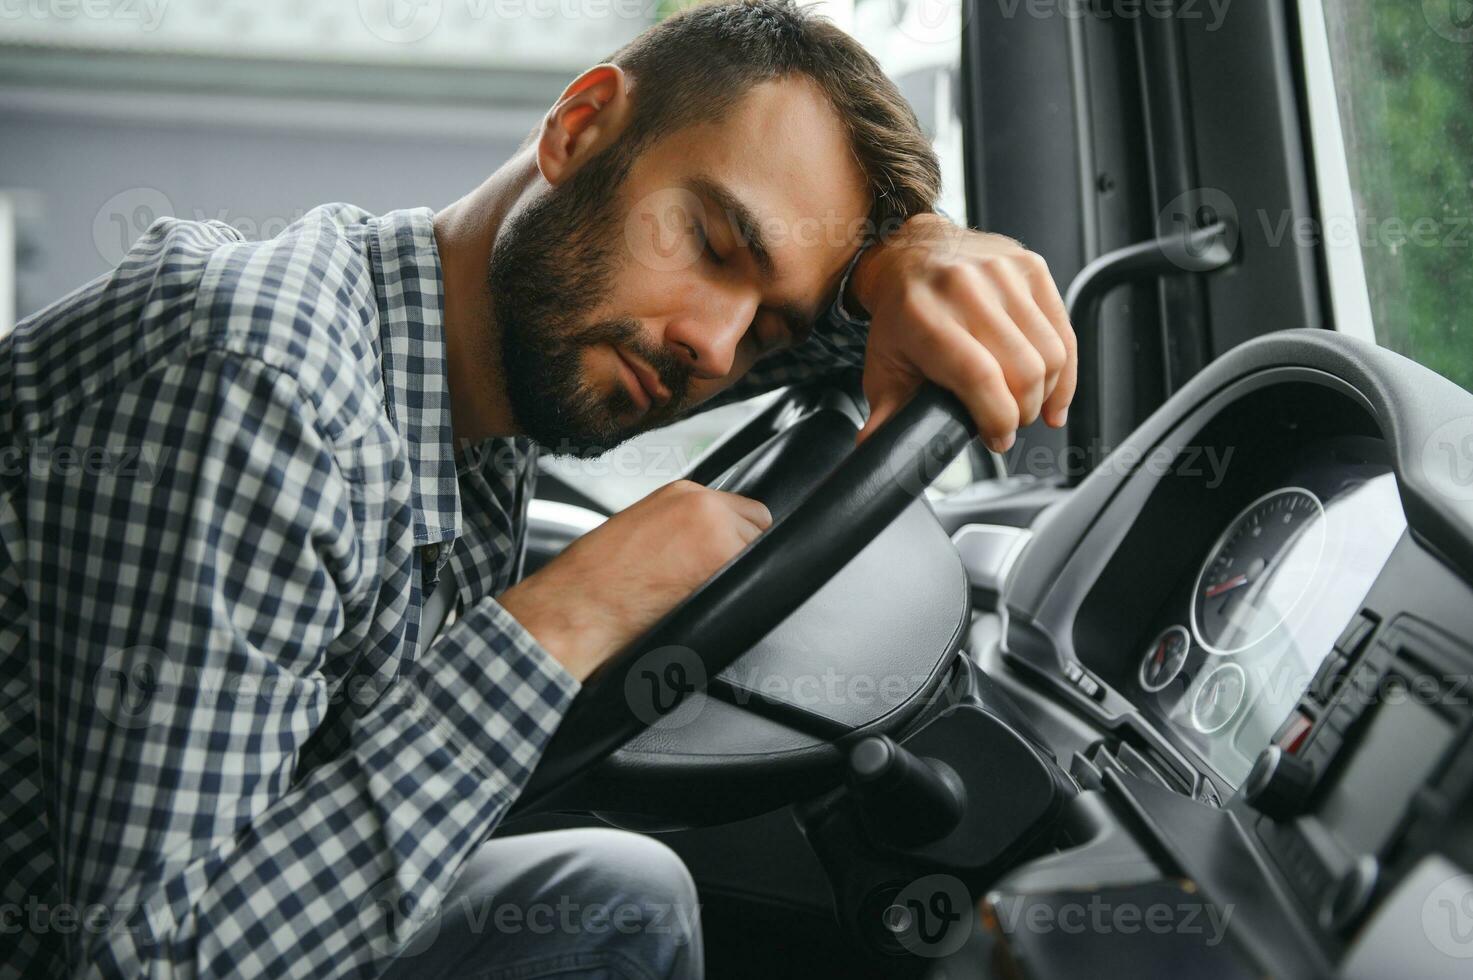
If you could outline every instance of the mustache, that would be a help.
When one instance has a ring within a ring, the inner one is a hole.
[[[691,382],[691,370],[667,348],[651,343],[644,334],[637,321],[625,318],[599,322],[588,327],[579,338],[580,342],[590,345],[605,343],[619,346],[642,359],[655,371],[664,387],[672,394],[665,408],[670,414],[684,409]]]

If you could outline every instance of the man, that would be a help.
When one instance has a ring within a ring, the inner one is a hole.
[[[1,444],[12,462],[0,476],[0,926],[6,971],[44,975],[697,976],[701,966],[693,887],[677,858],[648,839],[604,830],[486,840],[515,799],[582,680],[762,532],[771,520],[761,503],[679,482],[626,509],[536,574],[516,581],[537,449],[590,454],[703,405],[862,363],[872,432],[927,378],[958,393],[996,449],[1037,416],[1061,426],[1075,383],[1074,339],[1044,263],[1006,238],[960,231],[935,215],[937,164],[901,97],[853,40],[783,0],[738,0],[673,17],[570,84],[524,147],[479,188],[438,214],[408,210],[374,217],[342,204],[316,210],[272,241],[248,242],[223,224],[161,220],[114,270],[21,324],[0,347]],[[458,613],[436,637],[426,622],[437,599]]]

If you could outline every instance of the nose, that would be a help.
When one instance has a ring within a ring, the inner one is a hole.
[[[665,341],[673,353],[684,363],[694,376],[704,380],[719,380],[730,374],[734,366],[739,343],[755,317],[758,301],[756,295],[728,295],[717,296],[707,293],[697,307],[675,318],[667,325]]]

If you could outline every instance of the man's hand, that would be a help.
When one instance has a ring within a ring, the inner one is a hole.
[[[553,561],[502,594],[498,601],[580,682],[602,662],[652,626],[767,528],[773,520],[767,508],[756,500],[678,480],[645,497],[573,543]]]
[[[986,444],[1003,452],[1015,442],[1016,430],[1041,416],[1052,427],[1063,427],[1077,381],[1076,342],[1063,302],[1042,258],[1004,236],[963,230],[935,214],[912,216],[894,235],[869,249],[860,259],[850,283],[850,293],[872,316],[863,377],[863,389],[872,409],[869,421],[858,437],[862,442],[909,399],[924,379],[956,393],[972,415]]]

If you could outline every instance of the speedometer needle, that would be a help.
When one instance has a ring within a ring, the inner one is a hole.
[[[1211,599],[1237,588],[1248,583],[1249,579],[1246,573],[1241,573],[1232,578],[1212,586],[1205,590],[1205,598]]]

